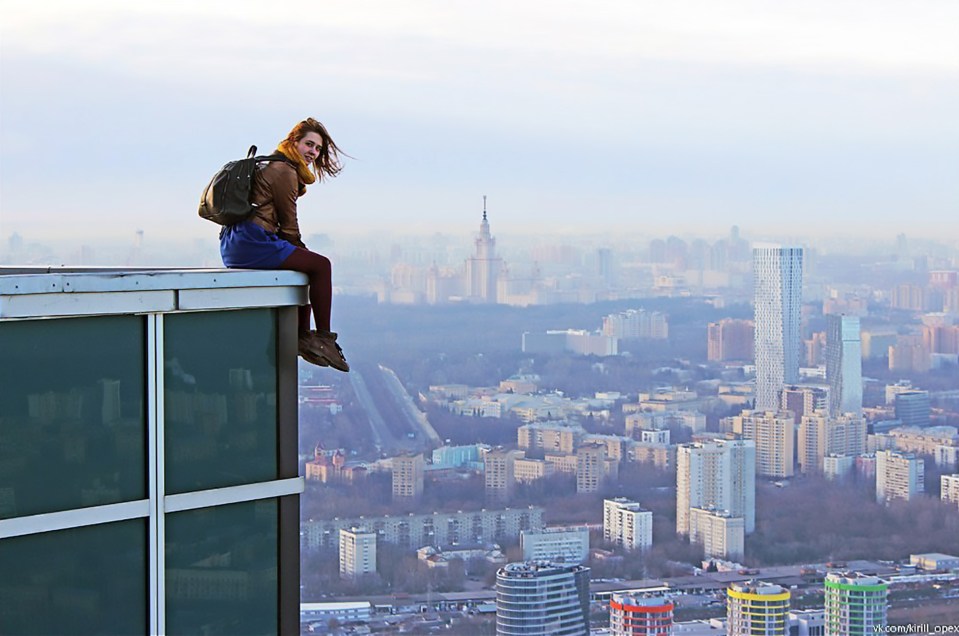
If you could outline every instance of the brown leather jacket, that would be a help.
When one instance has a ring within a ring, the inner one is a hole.
[[[305,248],[299,229],[297,215],[297,199],[301,187],[295,167],[284,161],[272,161],[259,168],[254,176],[251,198],[251,202],[259,208],[250,219],[269,232],[274,233],[296,246]]]

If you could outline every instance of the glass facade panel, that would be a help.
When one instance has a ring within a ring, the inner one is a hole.
[[[277,406],[276,311],[269,309],[192,313],[169,315],[164,319],[164,381],[166,493],[171,494],[277,479]]]
[[[168,634],[245,635],[275,634],[278,629],[278,502],[274,499],[263,500],[168,514],[166,522],[166,625]]]
[[[0,634],[66,634],[77,635],[140,634],[148,632],[147,557],[147,526],[145,518],[134,520],[10,538],[0,542]]]
[[[81,318],[0,322],[0,461],[0,519],[146,498],[146,409],[145,318],[141,316],[104,316]]]

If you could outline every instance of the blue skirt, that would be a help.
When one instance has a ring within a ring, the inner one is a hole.
[[[254,269],[276,269],[296,250],[294,245],[272,233],[268,232],[253,221],[247,220],[234,225],[222,227],[220,234],[220,253],[224,265],[229,268]]]

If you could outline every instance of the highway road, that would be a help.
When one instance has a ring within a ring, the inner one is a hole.
[[[390,391],[396,402],[405,416],[411,430],[422,436],[432,448],[441,446],[443,441],[429,422],[427,416],[416,406],[411,397],[394,372],[389,368],[379,365],[379,369],[382,374],[386,388]]]
[[[391,432],[380,412],[367,386],[362,373],[358,368],[353,368],[349,374],[351,385],[360,404],[366,413],[369,420],[375,443],[382,451],[387,452],[397,446],[397,441]]]

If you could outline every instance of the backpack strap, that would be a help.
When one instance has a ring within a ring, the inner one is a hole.
[[[255,159],[258,162],[265,162],[282,161],[294,166],[297,164],[285,156],[279,153],[275,153],[270,155],[256,156]]]
[[[257,147],[256,145],[251,145],[248,151],[247,159],[253,159],[256,163],[267,162],[282,161],[294,166],[296,166],[296,163],[281,153],[275,153],[268,155],[262,155],[258,156],[256,155]]]

